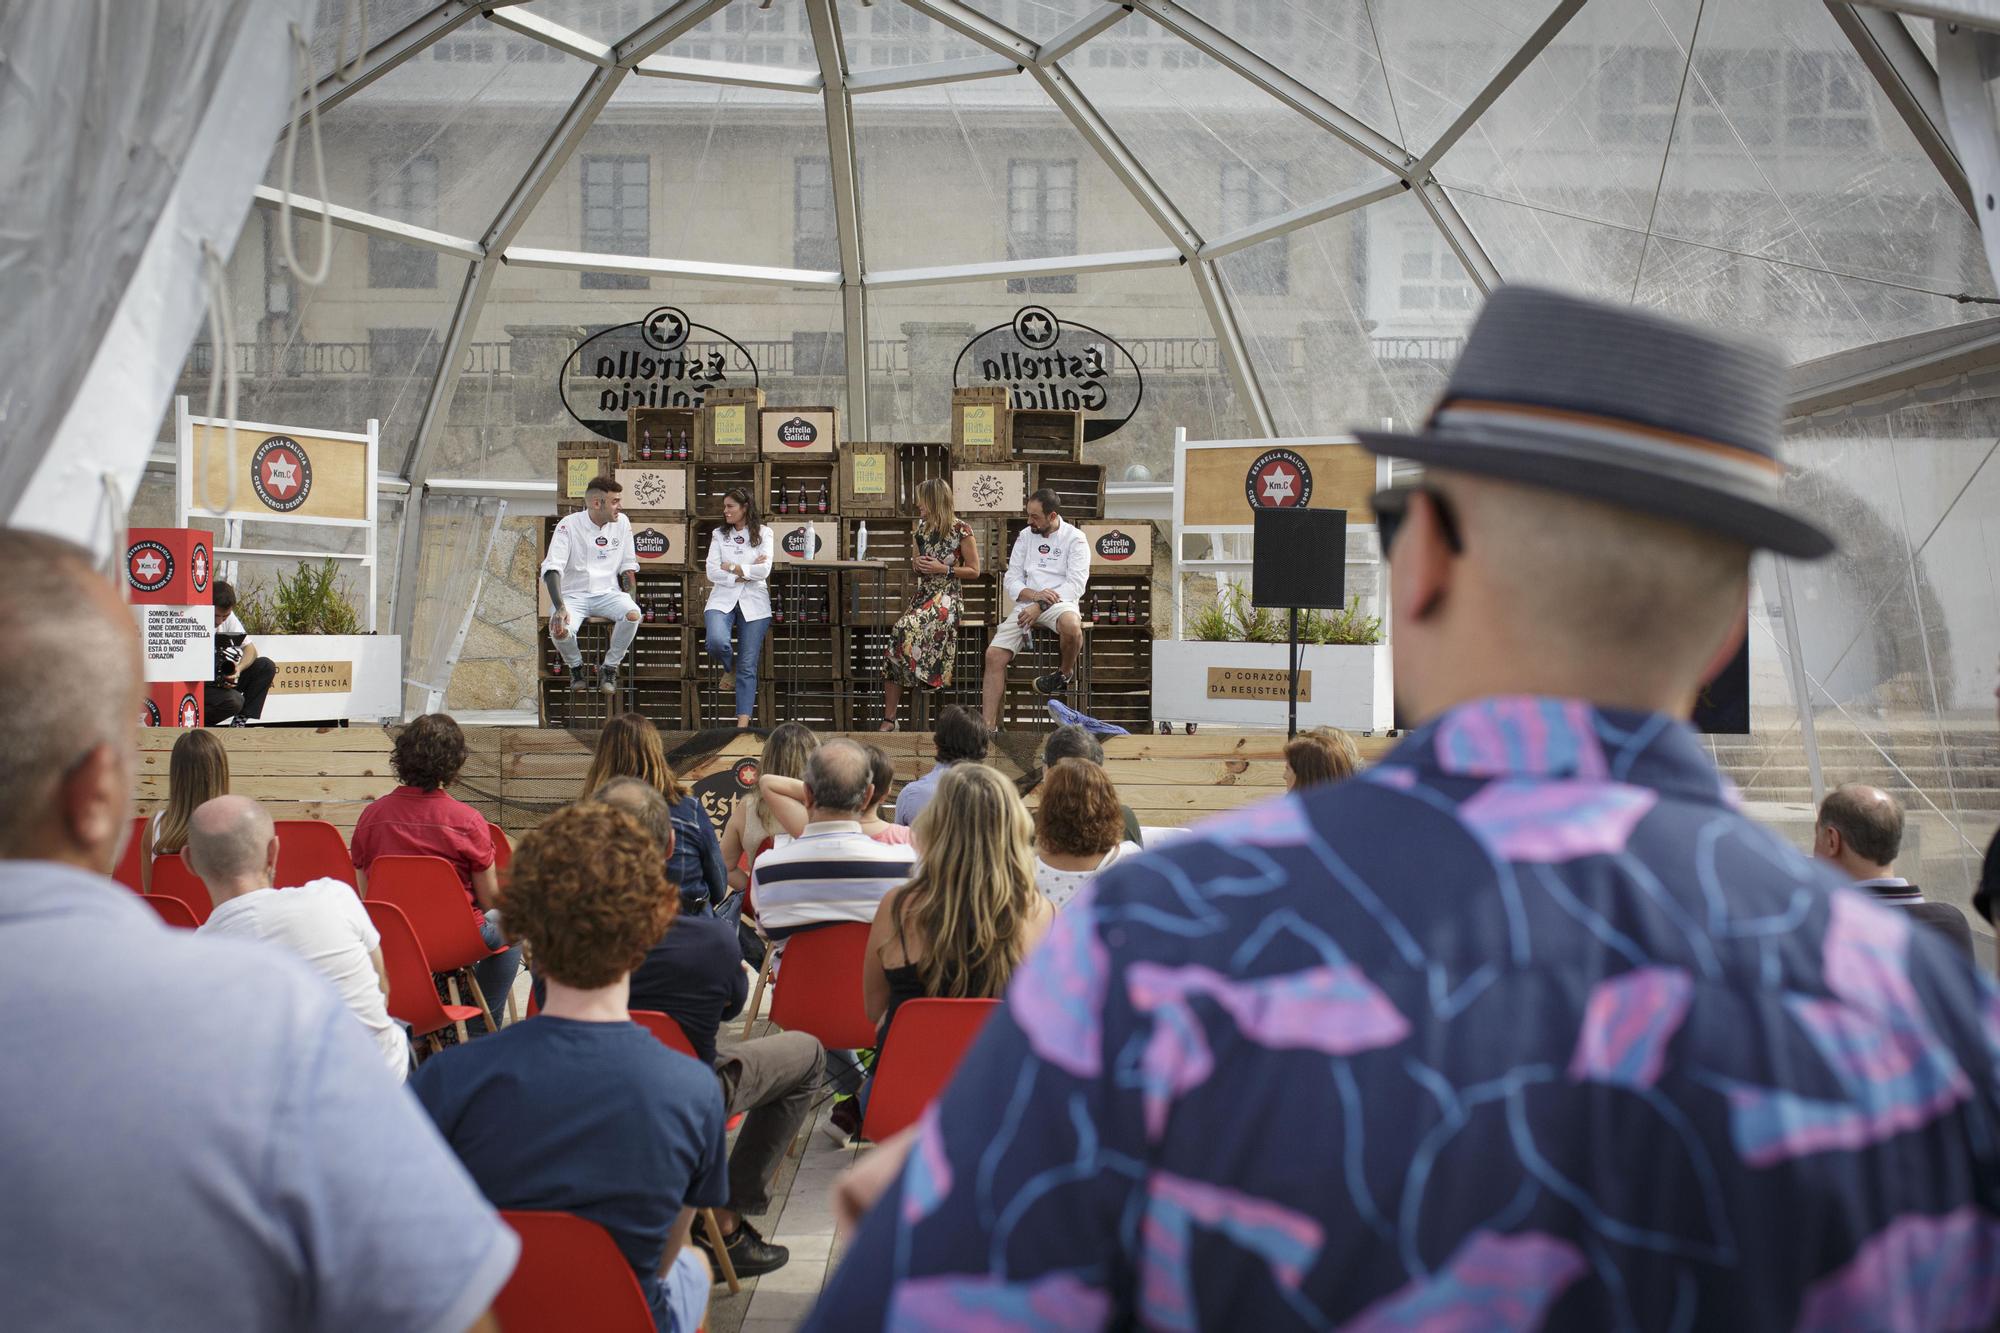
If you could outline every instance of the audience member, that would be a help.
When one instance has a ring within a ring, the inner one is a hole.
[[[446,714],[425,714],[402,727],[392,744],[391,765],[401,785],[363,808],[349,841],[358,887],[365,897],[368,870],[383,855],[431,855],[450,861],[467,895],[469,909],[489,949],[508,944],[498,909],[499,888],[490,831],[483,815],[443,790],[458,778],[467,754],[463,734],[455,720]],[[477,963],[472,970],[480,991],[498,1020],[520,964],[520,948],[516,944]],[[474,1026],[484,1029],[484,1019],[474,1019]]]
[[[655,725],[641,713],[629,712],[613,717],[603,729],[582,791],[585,799],[601,791],[607,782],[618,777],[633,777],[661,792],[670,806],[676,838],[666,870],[667,880],[678,888],[683,912],[710,914],[722,906],[729,890],[717,833],[702,806],[678,780],[666,756],[663,743]]]
[[[1064,907],[1084,884],[1121,859],[1142,850],[1137,844],[1121,838],[1122,827],[1116,790],[1102,768],[1080,757],[1057,760],[1040,785],[1041,800],[1035,823],[1035,878],[1037,886],[1055,908]]]
[[[801,836],[760,855],[753,866],[754,899],[759,927],[767,938],[779,941],[798,929],[844,921],[873,922],[879,902],[890,889],[909,878],[916,858],[912,846],[880,842],[863,833],[859,821],[872,785],[868,753],[856,742],[839,738],[820,745],[808,759],[804,781],[807,822]]]
[[[959,762],[982,762],[988,754],[989,732],[976,714],[958,705],[950,705],[941,710],[933,730],[935,765],[931,770],[906,785],[895,802],[896,823],[906,826],[914,826],[945,772]]]
[[[1066,758],[1078,758],[1100,767],[1105,763],[1103,745],[1088,729],[1076,724],[1066,724],[1051,731],[1044,741],[1041,752],[1041,772],[1036,775],[1036,782],[1021,793],[1025,796],[1032,792],[1055,764]],[[1143,847],[1143,833],[1137,814],[1121,801],[1119,807],[1123,839],[1137,846]]]
[[[731,891],[741,893],[749,884],[748,864],[765,849],[765,843],[788,837],[763,802],[759,792],[753,790],[737,799],[725,824],[720,845]],[[758,766],[759,775],[767,773],[802,779],[809,757],[820,742],[817,736],[803,724],[787,722],[773,728],[766,738]]]
[[[1919,887],[1894,873],[1904,829],[1904,811],[1896,799],[1884,790],[1861,784],[1846,784],[1829,793],[1820,806],[1815,831],[1814,854],[1832,864],[1855,881],[1854,887],[1867,890],[1877,901],[1898,907],[1949,937],[1969,960],[1972,956],[1972,937],[1965,915],[1952,904],[1926,901]]]
[[[187,730],[174,742],[169,761],[169,788],[167,804],[146,822],[141,835],[140,868],[142,892],[152,893],[152,862],[155,856],[179,853],[186,845],[189,824],[194,811],[208,801],[228,793],[230,785],[228,754],[220,739],[204,730]]]
[[[280,842],[272,819],[258,802],[243,796],[223,796],[201,805],[190,822],[185,860],[207,888],[214,910],[200,930],[201,934],[270,943],[288,949],[325,977],[373,1039],[388,1069],[399,1082],[407,1076],[411,1056],[406,1033],[387,1013],[388,982],[378,934],[353,888],[339,879],[323,878],[279,891],[275,885]]]
[[[879,806],[887,797],[894,783],[894,764],[878,745],[863,743],[870,764],[870,790],[858,821],[863,833],[877,841],[898,845],[911,845],[914,835],[909,827],[884,821],[880,816]],[[804,780],[771,774],[760,775],[758,789],[766,810],[773,815],[786,833],[795,837],[802,833],[807,822]]]
[[[1292,791],[1345,780],[1361,770],[1360,754],[1351,736],[1340,728],[1317,727],[1299,733],[1284,746],[1286,791]]]
[[[811,1108],[825,1068],[821,1042],[806,1033],[784,1032],[741,1042],[719,1056],[716,1042],[722,1022],[741,1013],[748,989],[732,922],[684,912],[675,917],[630,978],[630,1007],[664,1013],[674,1019],[702,1062],[712,1067],[721,1081],[726,1114],[746,1116],[729,1159],[730,1202],[716,1212],[733,1268],[739,1277],[756,1276],[785,1265],[788,1249],[766,1242],[744,1215],[765,1213],[771,1205],[770,1184]],[[594,799],[630,813],[664,849],[670,849],[677,832],[661,794],[636,779],[618,777],[599,790]]]
[[[499,1208],[571,1212],[609,1231],[642,1285],[661,1333],[695,1333],[706,1307],[709,1266],[687,1242],[695,1209],[725,1203],[725,1120],[720,1089],[711,1073],[629,1020],[628,978],[677,913],[678,897],[665,883],[659,847],[636,821],[618,809],[592,803],[562,809],[522,840],[513,857],[502,903],[510,929],[529,942],[547,994],[541,1013],[482,1040],[442,1051],[419,1067],[410,1087],[489,1199]]]
[[[494,1330],[488,1306],[513,1268],[519,1242],[486,1205],[326,982],[285,951],[166,928],[148,907],[107,875],[129,830],[137,773],[142,651],[129,608],[87,551],[39,533],[0,530],[0,697],[0,953],[0,1178],[6,1189],[0,1255],[0,1329],[133,1329]]]
[[[963,1310],[1060,1311],[1073,1327],[1973,1328],[2000,1321],[1994,1259],[2000,1203],[2000,1070],[1987,1022],[1994,995],[1943,937],[1853,891],[1744,816],[1687,720],[1702,687],[1741,644],[1752,547],[1811,560],[1833,542],[1782,500],[1786,365],[1778,353],[1643,311],[1508,284],[1489,296],[1439,403],[1415,436],[1357,432],[1366,448],[1424,463],[1422,482],[1375,496],[1389,579],[1396,696],[1416,730],[1362,776],[1242,811],[1105,873],[1062,913],[930,1114],[840,1196],[850,1212],[903,1153],[904,1169],[848,1245],[807,1329],[949,1324]]]

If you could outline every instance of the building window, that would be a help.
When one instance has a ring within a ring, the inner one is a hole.
[[[1071,255],[1077,253],[1077,163],[1075,159],[1012,159],[1008,168],[1008,259],[1032,259]],[[1008,280],[1009,293],[1073,294],[1078,288],[1074,274]]]
[[[650,253],[650,184],[649,159],[642,155],[603,155],[583,157],[581,170],[583,217],[582,248],[587,252],[639,256]],[[585,272],[581,276],[581,286],[587,289],[647,289],[651,281],[643,276]]]
[[[1698,52],[1690,78],[1705,95],[1698,96],[1691,87],[1688,100],[1695,143],[1707,146],[1731,146],[1739,141],[1746,146],[1765,146],[1772,142],[1775,134],[1777,73],[1776,55],[1770,51]]]
[[[1224,235],[1266,220],[1286,210],[1289,202],[1286,189],[1289,170],[1282,164],[1257,170],[1242,162],[1225,162],[1221,169],[1221,229]],[[1288,237],[1280,235],[1242,251],[1227,262],[1232,287],[1241,293],[1282,295],[1288,291]]]
[[[1871,103],[1865,84],[1866,76],[1857,63],[1830,53],[1790,52],[1786,61],[1786,132],[1789,143],[1800,146],[1846,148],[1865,146],[1873,141]]]
[[[1628,47],[1617,50],[1608,61],[1599,82],[1600,129],[1606,143],[1632,145],[1664,144],[1671,131],[1680,94],[1684,65],[1678,52],[1660,48]]]
[[[840,267],[838,233],[829,161],[826,157],[803,157],[795,160],[794,181],[794,267],[822,271],[838,271]]]
[[[420,155],[412,158],[378,157],[371,161],[371,198],[377,211],[386,217],[435,230],[438,224],[439,161],[432,155]],[[372,235],[368,243],[369,286],[377,288],[434,288],[437,284],[437,254],[432,250]]]

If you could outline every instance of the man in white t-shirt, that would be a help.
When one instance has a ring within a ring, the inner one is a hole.
[[[374,1040],[386,1066],[399,1081],[407,1075],[410,1059],[407,1037],[385,1010],[388,985],[379,937],[353,887],[329,877],[281,890],[273,887],[280,843],[272,819],[256,801],[246,796],[225,796],[203,803],[191,816],[185,855],[191,869],[204,881],[215,907],[199,933],[281,945],[322,974]]]
[[[275,677],[276,663],[260,655],[255,645],[246,638],[230,639],[221,636],[246,634],[245,626],[236,613],[237,593],[230,582],[218,579],[212,583],[216,634],[215,679],[204,686],[204,714],[208,725],[240,726],[260,718],[265,699]]]
[[[540,570],[551,602],[549,621],[551,640],[571,673],[571,688],[580,688],[586,683],[576,631],[590,615],[612,621],[610,640],[599,677],[599,687],[609,695],[617,692],[617,670],[637,633],[642,613],[634,596],[638,564],[629,520],[619,513],[623,489],[613,477],[598,475],[587,484],[584,510],[564,517],[556,526]]]
[[[1065,694],[1073,678],[1084,640],[1079,607],[1088,579],[1091,549],[1081,530],[1061,519],[1058,496],[1046,487],[1029,496],[1023,509],[1029,526],[1020,533],[1013,545],[1003,583],[1008,613],[986,651],[983,687],[983,718],[988,731],[998,730],[1007,668],[1037,627],[1057,633],[1060,645],[1060,670],[1037,677],[1034,688],[1047,695]]]

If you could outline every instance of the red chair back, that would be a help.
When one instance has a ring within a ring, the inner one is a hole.
[[[153,896],[165,896],[179,899],[191,909],[198,923],[207,921],[214,905],[205,885],[187,866],[181,854],[173,853],[154,857],[151,871],[151,892]]]
[[[504,830],[496,824],[488,821],[488,830],[494,856],[494,867],[497,874],[505,871],[511,861],[512,848],[510,840]]]
[[[356,878],[348,847],[338,828],[323,820],[281,819],[274,822],[280,845],[276,877],[277,887],[294,887],[319,878],[334,878],[354,886]]]
[[[501,1217],[522,1239],[522,1253],[510,1279],[494,1301],[494,1312],[505,1329],[532,1333],[537,1330],[589,1329],[596,1333],[653,1333],[655,1327],[646,1298],[631,1267],[607,1231],[597,1225],[570,1213],[505,1210]]]
[[[390,988],[386,1006],[391,1016],[410,1025],[417,1036],[424,1037],[443,1028],[482,1016],[476,1006],[446,1004],[438,998],[430,965],[407,918],[395,905],[371,899],[363,905],[381,938],[381,948]]]
[[[646,1029],[662,1044],[692,1058],[699,1058],[693,1046],[676,1020],[669,1015],[659,1011],[629,1010],[629,1016],[634,1022]]]
[[[785,941],[779,964],[769,1019],[779,1028],[813,1034],[829,1049],[867,1048],[876,1045],[876,1031],[863,1007],[862,970],[870,927],[859,923],[842,923],[799,931]]]
[[[168,926],[189,930],[195,930],[199,924],[188,904],[178,898],[161,894],[142,895],[143,901],[150,905]]]
[[[130,834],[112,874],[113,879],[136,893],[143,893],[141,874],[141,857],[144,828],[150,817],[142,815],[133,817]]]
[[[434,972],[454,972],[484,960],[495,951],[487,948],[471,913],[461,881],[449,861],[433,856],[387,855],[376,858],[369,868],[366,898],[369,902],[379,901],[396,905],[408,919]]]
[[[899,1007],[878,1059],[862,1132],[865,1138],[878,1143],[918,1120],[930,1103],[944,1090],[960,1062],[1000,1002],[995,999],[924,999],[909,1000]]]

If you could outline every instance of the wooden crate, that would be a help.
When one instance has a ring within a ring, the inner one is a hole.
[[[984,675],[984,654],[992,636],[992,628],[985,626],[962,625],[958,636],[951,683],[936,691],[919,691],[915,693],[929,700],[924,719],[926,724],[934,721],[942,708],[956,703],[978,716],[982,707],[982,683]]]
[[[636,523],[643,519],[673,520],[685,517],[687,510],[688,468],[680,465],[626,463],[618,465],[613,475],[621,487],[621,511]]]
[[[685,625],[656,622],[642,624],[625,661],[637,681],[679,681],[685,678],[692,659],[691,631]]]
[[[1003,578],[990,572],[977,579],[962,581],[963,624],[969,631],[989,636],[999,627],[1002,614]]]
[[[1137,734],[1151,730],[1153,705],[1151,679],[1108,680],[1095,677],[1094,668],[1087,699],[1073,699],[1072,705],[1103,721],[1113,723]]]
[[[766,494],[764,466],[755,462],[733,462],[729,463],[698,463],[691,469],[690,504],[692,511],[698,518],[719,520],[722,515],[723,496],[730,488],[743,487],[755,498]]]
[[[837,570],[819,570],[807,565],[781,566],[773,571],[769,584],[774,632],[780,625],[797,624],[816,626],[832,626],[840,623],[842,604]]]
[[[582,507],[585,502],[587,484],[595,475],[613,475],[618,446],[608,441],[560,442],[557,447],[555,477],[558,511],[566,511]]]
[[[957,466],[1004,462],[1012,457],[1009,440],[1011,408],[1009,390],[1004,386],[981,385],[953,389],[951,409],[951,454]]]
[[[1104,512],[1105,494],[1104,470],[1101,465],[1067,462],[1038,462],[1030,466],[1029,491],[1047,487],[1058,495],[1060,511],[1066,519],[1083,520],[1101,518]]]
[[[842,598],[841,623],[845,625],[874,627],[891,625],[909,608],[913,589],[912,575],[907,571],[892,568],[881,574],[871,570],[840,570]]]
[[[901,446],[892,443],[854,442],[844,446],[838,463],[837,504],[839,512],[851,516],[894,516],[899,512],[898,477],[898,452]]]
[[[797,722],[823,734],[852,730],[850,700],[844,683],[835,681],[806,681],[773,688],[772,701],[767,711],[768,725],[780,722]]]
[[[706,394],[696,434],[696,462],[756,462],[760,456],[759,419],[764,403],[763,390],[753,387],[711,388]]]
[[[539,708],[541,724],[546,727],[591,731],[601,730],[609,718],[625,708],[623,696],[608,696],[594,688],[571,690],[566,678],[541,680],[539,687]]]
[[[839,465],[833,459],[775,459],[766,463],[762,509],[766,518],[781,519],[793,516],[815,517],[823,523],[837,511],[835,495]]]
[[[819,456],[831,460],[838,452],[838,411],[830,406],[802,407],[766,407],[759,413],[760,456],[766,460]]]
[[[949,446],[935,443],[904,443],[897,446],[895,487],[897,498],[897,513],[914,519],[918,514],[916,491],[923,481],[933,479],[950,481],[954,454]]]
[[[793,516],[765,519],[775,534],[774,542],[777,566],[810,564],[816,562],[830,562],[838,559],[842,535],[838,515]]]
[[[1027,492],[1027,470],[1019,465],[994,464],[969,467],[955,466],[952,473],[954,504],[959,513],[966,516],[1019,514],[1023,508]]]
[[[697,731],[734,727],[736,718],[733,686],[720,683],[705,672],[700,678],[686,681],[683,687],[683,723],[686,728]],[[768,725],[774,720],[771,684],[760,677],[752,719],[754,725]]]
[[[1082,608],[1084,618],[1100,625],[1120,625],[1151,626],[1152,581],[1149,575],[1129,574],[1100,576],[1093,573],[1085,590]]]
[[[670,733],[691,729],[687,720],[687,695],[684,681],[680,678],[656,680],[637,677],[634,682],[635,709],[655,724],[660,731]]]
[[[687,464],[697,456],[697,441],[702,413],[700,409],[688,407],[642,407],[636,405],[628,409],[627,438],[620,452],[620,461],[635,466]]]
[[[641,604],[642,614],[650,607],[653,618],[651,622],[642,619],[642,626],[649,622],[663,627],[691,625],[699,626],[701,622],[701,603],[696,598],[693,586],[693,576],[685,570],[669,570],[643,566],[637,576],[635,599]]]
[[[1151,571],[1155,529],[1151,519],[1082,521],[1078,523],[1091,547],[1091,572],[1093,577],[1123,571]]]
[[[643,572],[648,569],[682,569],[688,565],[690,556],[690,524],[684,520],[664,521],[637,517],[632,521],[634,550]]]
[[[915,553],[915,518],[867,519],[850,519],[843,522],[840,546],[841,558],[855,559],[863,558],[858,549],[859,528],[865,523],[868,529],[868,544],[865,558],[885,560],[890,563],[892,577],[898,573],[907,574]]]
[[[1082,440],[1082,412],[1074,410],[1021,409],[1012,410],[1009,437],[1011,458],[1035,462],[1075,462],[1080,459]]]
[[[779,625],[774,619],[768,638],[772,683],[782,691],[799,682],[822,682],[842,679],[848,674],[836,626],[791,620]]]
[[[1089,655],[1089,671],[1093,683],[1115,680],[1151,680],[1153,631],[1150,626],[1094,623],[1087,629],[1085,648]]]
[[[890,629],[886,626],[859,626],[851,624],[840,628],[838,635],[845,679],[856,681],[880,683],[886,679],[884,663],[890,640]]]

